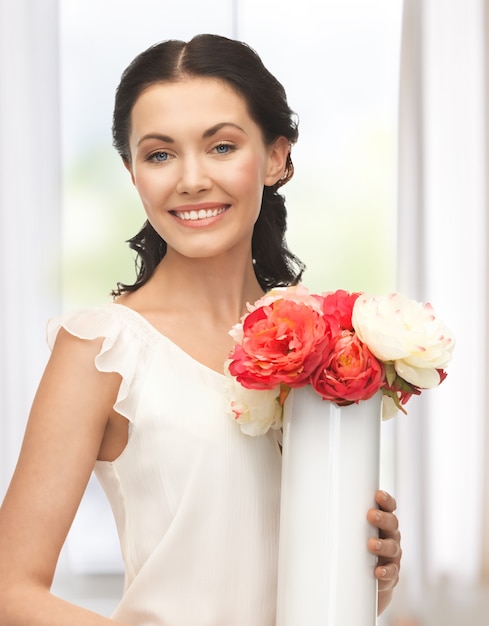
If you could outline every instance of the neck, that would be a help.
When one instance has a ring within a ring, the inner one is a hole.
[[[157,307],[164,301],[167,306],[187,311],[196,308],[202,312],[207,312],[211,315],[235,323],[245,311],[246,303],[252,303],[264,294],[255,275],[250,251],[247,256],[238,258],[231,254],[209,259],[193,259],[173,254],[170,250],[156,269],[148,284],[151,302]]]

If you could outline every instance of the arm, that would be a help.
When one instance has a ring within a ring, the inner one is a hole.
[[[374,573],[379,582],[378,589],[378,614],[381,614],[391,601],[394,589],[398,582],[402,552],[400,544],[400,536],[397,517],[393,513],[396,508],[396,503],[393,497],[382,491],[378,491],[376,495],[376,502],[380,508],[368,510],[367,519],[371,524],[379,529],[379,537],[369,539],[368,546],[370,552],[378,556],[378,563]]]
[[[98,372],[93,362],[100,349],[101,341],[82,341],[61,330],[34,400],[18,464],[0,512],[0,623],[5,626],[65,626],[72,623],[81,626],[105,626],[116,622],[52,596],[50,590],[59,554],[94,466],[120,382],[119,375]]]

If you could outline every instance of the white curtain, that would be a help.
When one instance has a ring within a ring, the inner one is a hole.
[[[26,419],[36,386],[47,357],[44,336],[45,320],[58,308],[56,304],[59,298],[60,202],[59,184],[60,180],[57,27],[57,0],[0,0],[0,310],[0,500],[5,491],[17,458]]]
[[[427,392],[422,399],[414,400],[408,417],[397,418],[397,489],[404,547],[404,580],[407,604],[421,606],[428,590],[447,582],[460,586],[477,586],[482,580],[482,571],[489,583],[488,488],[483,482],[489,471],[487,443],[488,409],[488,330],[489,308],[488,260],[489,238],[487,223],[487,98],[486,87],[487,33],[484,28],[486,0],[405,0],[400,106],[399,203],[398,239],[399,289],[425,301],[429,299],[455,332],[457,343],[448,378],[439,389]]]
[[[485,453],[484,474],[483,510],[482,525],[483,531],[481,555],[481,582],[487,589],[489,586],[489,419],[486,408],[484,445]],[[489,103],[489,1],[485,0],[484,32],[485,42],[485,109],[486,113],[485,134],[485,153],[486,161],[485,165],[486,179],[486,216],[489,208],[489,176],[487,175],[489,167],[489,115],[488,111]],[[486,217],[486,257],[485,260],[486,268],[489,268],[489,221]],[[489,406],[489,384],[485,396],[485,407]],[[486,355],[489,355],[489,332],[486,340],[485,349]],[[489,311],[489,288],[486,294],[486,312]]]

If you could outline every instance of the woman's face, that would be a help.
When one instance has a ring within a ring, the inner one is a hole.
[[[249,115],[245,100],[225,83],[213,78],[188,78],[180,82],[154,84],[141,93],[132,110],[130,142],[131,162],[127,166],[140,196],[149,221],[168,245],[168,253],[174,252],[191,258],[210,257],[230,251],[238,246],[249,254],[253,228],[259,214],[264,185],[273,185],[283,175],[288,149],[288,141],[282,137],[269,146],[265,146],[260,128]]]

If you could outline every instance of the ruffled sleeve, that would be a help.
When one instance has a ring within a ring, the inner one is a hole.
[[[144,336],[138,331],[138,327],[126,323],[125,316],[120,314],[117,305],[111,304],[104,307],[67,313],[58,317],[49,320],[47,327],[47,338],[48,346],[52,350],[60,328],[64,328],[68,333],[81,339],[92,340],[99,338],[103,338],[102,348],[95,358],[95,366],[101,372],[115,372],[121,375],[122,380],[114,407],[117,412],[133,422],[136,414],[142,380],[150,354],[151,345]]]

